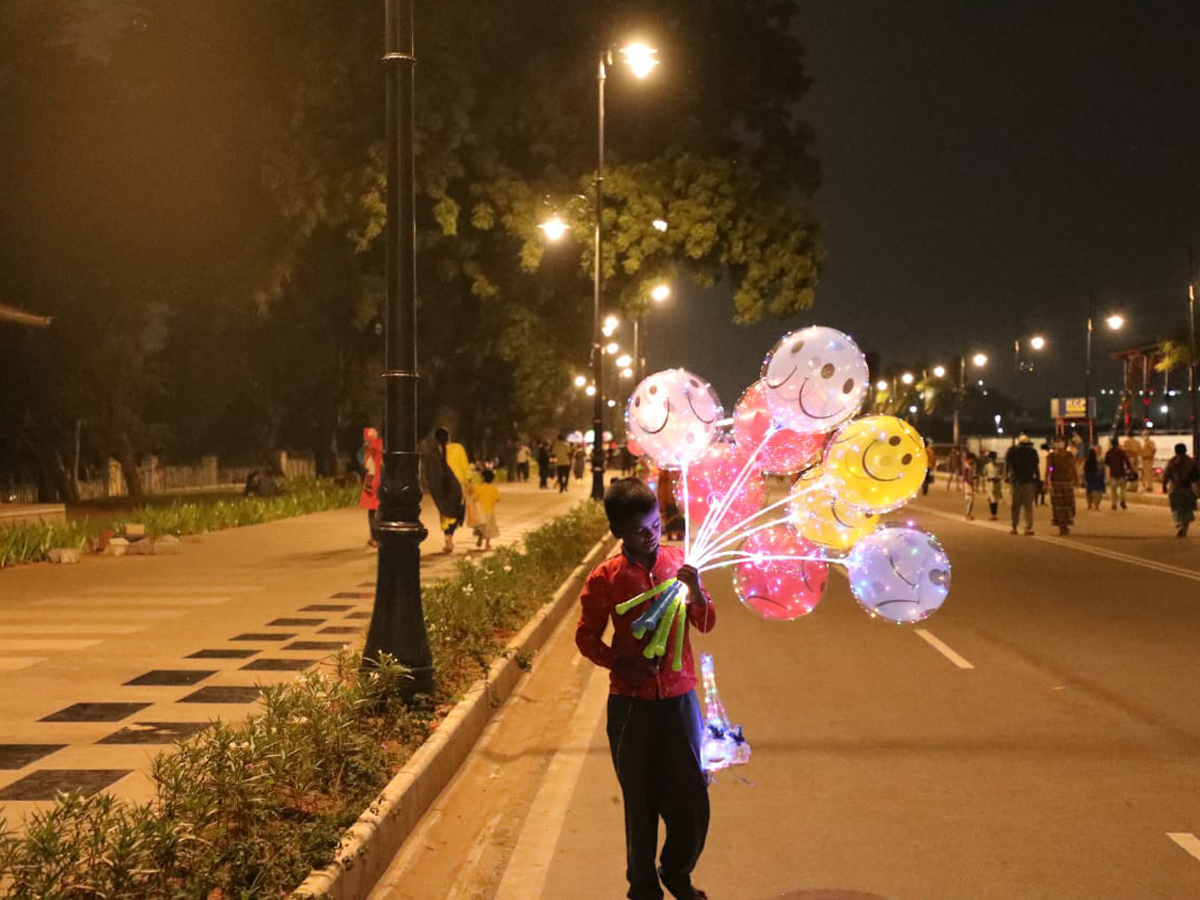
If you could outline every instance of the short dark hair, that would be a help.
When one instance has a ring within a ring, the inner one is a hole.
[[[1188,448],[1186,444],[1182,443],[1178,443],[1174,445],[1174,450],[1177,455],[1183,455],[1187,454]]]
[[[449,437],[449,433],[447,429],[443,427],[437,427],[434,432],[434,436],[437,441],[442,444],[447,444]]]
[[[614,481],[606,491],[603,502],[610,529],[615,533],[622,528],[635,516],[643,516],[658,508],[658,501],[656,495],[643,481],[636,477],[625,477]]]
[[[482,480],[486,483],[492,483],[495,478],[495,474],[493,470],[489,469],[484,469],[481,473]]]

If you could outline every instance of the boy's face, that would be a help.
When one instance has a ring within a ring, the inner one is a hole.
[[[620,528],[613,530],[614,535],[621,539],[627,552],[636,557],[648,557],[657,553],[661,536],[661,517],[657,507],[644,514],[631,516]]]

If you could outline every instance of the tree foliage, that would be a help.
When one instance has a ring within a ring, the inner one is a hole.
[[[0,135],[0,160],[19,177],[22,214],[0,216],[0,269],[38,311],[59,316],[48,333],[5,333],[0,429],[52,454],[66,454],[75,418],[86,419],[85,455],[252,455],[280,445],[317,451],[326,469],[381,412],[384,192],[382,3],[335,0],[132,0],[105,62],[83,58],[68,44],[73,22],[58,2],[8,7],[0,37],[0,112],[24,127]],[[601,51],[632,33],[656,42],[663,64],[646,83],[636,83],[616,57],[607,81],[607,169],[604,189],[606,305],[635,313],[646,301],[646,285],[668,276],[731,285],[735,323],[787,315],[812,305],[821,253],[810,200],[818,178],[810,130],[797,112],[808,83],[793,26],[795,0],[616,0],[603,4],[564,4],[547,0],[416,3],[419,336],[423,427],[446,418],[477,448],[522,429],[555,428],[584,416],[569,380],[586,363],[590,340],[597,65]],[[575,241],[546,248],[536,225],[553,210],[570,218]]]

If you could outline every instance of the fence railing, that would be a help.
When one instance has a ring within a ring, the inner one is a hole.
[[[240,488],[253,470],[268,466],[220,466],[217,457],[202,457],[198,465],[162,465],[156,457],[148,457],[145,464],[138,467],[144,493],[157,495],[178,493],[182,494],[214,490]],[[92,478],[79,481],[78,486],[80,501],[127,496],[126,478],[118,462],[110,459],[106,478]],[[281,451],[274,456],[270,467],[282,472],[287,479],[314,477],[316,473],[315,459],[308,457],[292,457]],[[19,483],[6,488],[0,498],[0,502],[31,504],[39,502],[39,494],[37,484]]]

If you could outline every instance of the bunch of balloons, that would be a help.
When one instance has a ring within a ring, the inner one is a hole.
[[[734,566],[734,585],[742,604],[765,620],[790,621],[811,613],[824,595],[830,564],[846,566],[853,595],[869,615],[898,625],[921,621],[940,608],[949,591],[951,565],[935,537],[910,523],[883,524],[880,517],[900,509],[919,492],[929,462],[922,437],[907,423],[890,415],[858,415],[871,385],[865,356],[850,337],[829,327],[811,326],[784,335],[765,357],[759,379],[744,392],[728,420],[713,388],[699,376],[679,368],[655,373],[636,386],[625,414],[630,438],[657,467],[681,470],[682,501],[687,513],[686,559],[701,571]],[[764,475],[787,475],[794,480],[786,498],[767,503]],[[652,627],[670,626],[673,599],[664,601]],[[631,609],[649,598],[649,592],[627,605]]]

